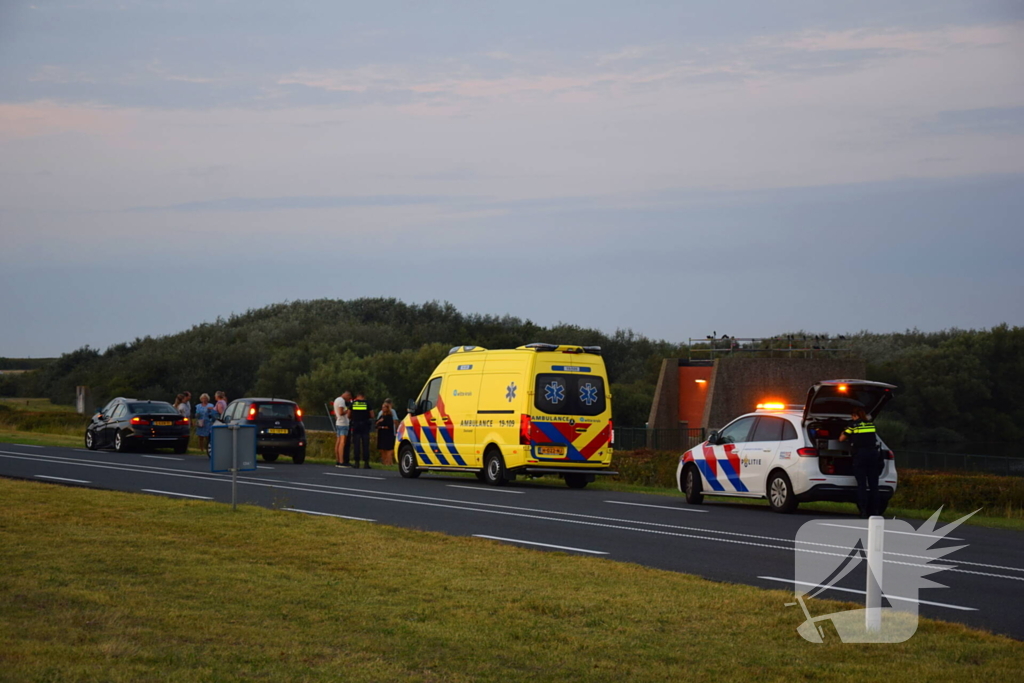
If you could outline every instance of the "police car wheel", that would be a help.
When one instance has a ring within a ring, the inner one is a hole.
[[[704,499],[702,492],[702,483],[697,469],[693,466],[688,466],[683,474],[684,480],[684,491],[687,503],[695,505],[702,504]]]
[[[400,475],[404,478],[415,478],[419,477],[421,472],[417,466],[415,453],[410,444],[404,444],[399,451],[399,467]]]
[[[485,461],[485,480],[488,484],[496,486],[504,486],[507,482],[505,465],[500,451],[492,450],[487,453]]]
[[[796,508],[798,503],[793,492],[791,483],[787,475],[781,472],[776,472],[769,478],[768,487],[768,498],[770,506],[774,511],[784,513],[792,513]]]

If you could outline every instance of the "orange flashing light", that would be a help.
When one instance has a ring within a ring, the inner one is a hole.
[[[848,390],[848,386],[844,384],[840,384],[839,386],[838,384],[838,391],[842,393],[846,393]]]
[[[757,410],[785,410],[786,406],[784,403],[774,402],[768,402],[764,403],[757,404]]]
[[[706,384],[708,380],[704,379],[695,379],[695,383],[700,384]]]

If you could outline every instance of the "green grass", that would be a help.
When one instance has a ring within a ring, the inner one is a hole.
[[[75,413],[75,407],[70,405],[65,405],[53,404],[49,399],[41,398],[16,398],[0,397],[0,406],[6,406],[13,409],[40,412],[62,412]]]
[[[481,540],[242,506],[236,514],[225,505],[0,480],[0,633],[0,677],[7,681],[280,681],[581,681],[782,680],[915,682],[924,680],[1017,681],[1024,661],[1024,644],[956,625],[922,619],[918,633],[906,643],[890,645],[809,644],[795,633],[803,614],[784,605],[791,593],[716,583],[690,576],[592,558],[526,550]],[[815,600],[814,614],[843,608],[841,604]]]

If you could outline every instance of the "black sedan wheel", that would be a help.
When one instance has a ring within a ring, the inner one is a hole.
[[[127,440],[123,437],[121,432],[117,431],[115,434],[114,443],[114,449],[118,452],[127,452],[128,450]]]
[[[87,449],[92,450],[97,450],[98,446],[95,436],[91,430],[87,430],[85,434],[85,445]]]

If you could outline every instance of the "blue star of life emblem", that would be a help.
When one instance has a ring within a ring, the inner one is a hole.
[[[545,400],[553,404],[557,404],[563,401],[565,397],[565,388],[553,380],[550,384],[545,386]]]
[[[511,382],[507,389],[505,397],[510,403],[514,400],[516,396],[517,387],[515,382]]]
[[[580,388],[580,400],[588,406],[590,406],[597,402],[598,398],[597,393],[597,388],[588,382]]]

